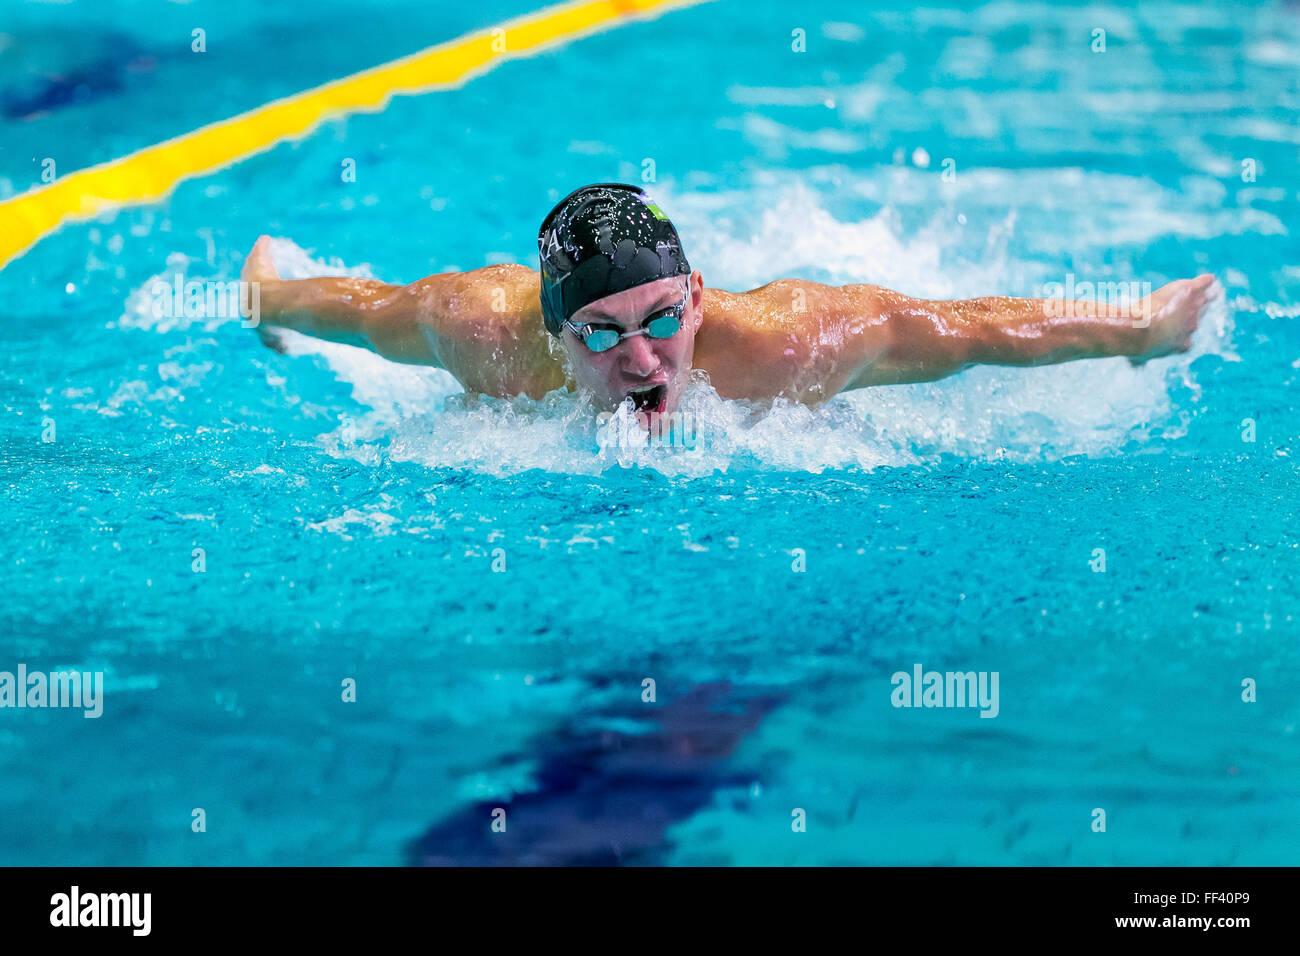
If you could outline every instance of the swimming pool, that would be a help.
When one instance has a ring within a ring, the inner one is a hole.
[[[975,4],[939,9],[829,2],[799,8],[720,1],[680,10],[501,66],[456,90],[403,98],[179,187],[167,201],[65,227],[3,270],[2,433],[7,540],[2,669],[103,671],[103,717],[51,709],[0,710],[0,862],[50,864],[383,864],[494,860],[486,813],[498,806],[552,834],[547,861],[589,861],[614,841],[630,863],[1291,864],[1300,845],[1296,494],[1300,183],[1300,14],[1294,6]],[[975,369],[945,382],[854,392],[817,409],[752,409],[697,387],[687,399],[702,428],[699,448],[609,455],[594,448],[589,414],[576,399],[465,400],[448,376],[297,337],[280,357],[229,318],[155,315],[155,281],[232,279],[258,233],[273,233],[284,275],[343,271],[397,280],[509,260],[536,265],[535,227],[554,201],[584,181],[641,180],[653,167],[653,190],[708,284],[741,290],[784,276],[881,284],[925,296],[1040,295],[1048,282],[1162,281],[1212,270],[1225,286],[1189,354],[1135,368],[1119,358],[1029,370]],[[309,20],[246,3],[118,3],[11,6],[0,39],[0,199],[38,183],[44,158],[70,172],[521,12],[525,4],[379,3],[360,38],[337,1],[320,0]],[[1000,674],[999,710],[893,707],[891,675],[916,667]],[[577,805],[615,833],[608,842],[572,824]],[[206,30],[207,53],[189,51],[193,28]]]

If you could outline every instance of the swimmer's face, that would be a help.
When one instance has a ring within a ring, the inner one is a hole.
[[[637,412],[668,414],[675,410],[690,379],[695,337],[702,321],[702,277],[697,270],[688,277],[668,277],[593,301],[577,311],[570,320],[576,325],[590,325],[626,332],[641,330],[651,320],[686,302],[679,330],[671,338],[659,339],[637,334],[623,339],[605,352],[592,352],[579,335],[566,325],[561,336],[579,387],[590,394],[599,406],[613,410],[630,397]]]

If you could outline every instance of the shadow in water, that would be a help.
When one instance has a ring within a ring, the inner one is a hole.
[[[740,742],[782,699],[771,695],[744,695],[727,684],[702,685],[663,705],[648,704],[604,716],[644,725],[644,732],[580,729],[572,723],[539,739],[535,790],[503,800],[482,801],[437,823],[407,847],[411,865],[610,865],[655,863],[668,846],[667,828],[705,807],[719,788],[747,785],[754,776],[728,767],[728,760]],[[492,813],[497,806],[505,810],[506,832],[492,832]]]

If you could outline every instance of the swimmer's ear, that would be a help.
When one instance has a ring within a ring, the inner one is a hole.
[[[702,324],[703,320],[702,298],[704,289],[702,275],[699,270],[694,270],[690,276],[689,285],[692,303],[692,307],[696,309],[697,315],[696,332]]]

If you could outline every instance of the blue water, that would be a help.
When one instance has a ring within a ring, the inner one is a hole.
[[[166,202],[66,227],[0,273],[0,481],[7,538],[0,668],[104,671],[104,713],[0,709],[0,862],[54,864],[421,863],[414,841],[481,854],[491,807],[551,833],[550,861],[584,859],[571,783],[592,782],[582,813],[628,835],[629,863],[1293,864],[1300,844],[1297,454],[1300,7],[988,3],[940,9],[832,2],[789,8],[730,0],[672,13],[500,67],[458,90],[402,99],[178,188]],[[231,318],[155,316],[149,291],[157,279],[231,280],[257,234],[271,232],[284,275],[348,272],[401,281],[508,260],[535,265],[535,226],[556,199],[584,181],[641,180],[653,160],[654,190],[708,284],[743,290],[783,276],[885,285],[922,296],[1039,295],[1049,281],[1165,281],[1212,270],[1222,285],[1189,354],[1134,368],[1120,358],[1029,370],[976,369],[942,383],[853,392],[819,409],[753,409],[696,386],[687,399],[707,438],[697,450],[599,454],[580,400],[466,401],[448,376],[297,337],[277,356]],[[364,31],[338,28],[354,5],[320,0],[307,18],[248,3],[119,3],[7,4],[0,26],[0,198],[35,185],[46,157],[66,173],[523,11],[525,4],[374,3]],[[890,675],[913,668],[999,672],[1000,712],[892,707]],[[189,52],[193,28],[206,29],[208,53]],[[768,700],[752,726],[734,715]]]

